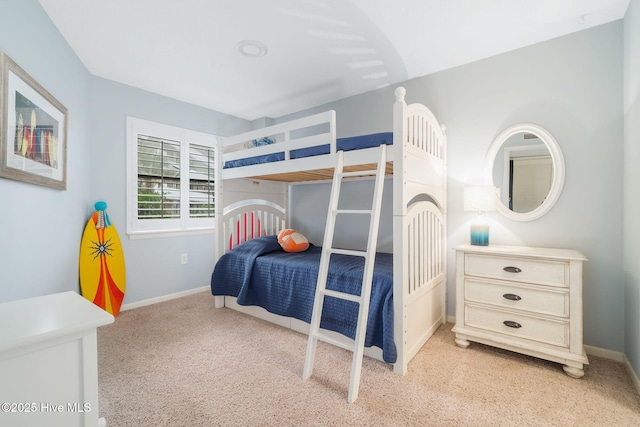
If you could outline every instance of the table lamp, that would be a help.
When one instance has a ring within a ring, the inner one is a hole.
[[[496,210],[496,191],[495,187],[489,186],[473,186],[464,188],[464,210],[476,212],[477,216],[476,220],[471,224],[470,231],[470,242],[472,245],[489,246],[489,226],[482,213]]]

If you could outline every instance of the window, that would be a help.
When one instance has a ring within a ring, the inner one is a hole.
[[[150,236],[169,233],[182,234],[213,231],[215,222],[215,148],[217,140],[216,136],[135,118],[127,117],[127,233],[132,237]]]

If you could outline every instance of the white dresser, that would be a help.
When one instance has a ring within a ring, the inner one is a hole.
[[[114,317],[73,291],[55,294],[0,304],[0,409],[0,425],[15,427],[25,426],[94,427],[105,424],[105,420],[100,418],[98,404],[97,343],[96,327],[114,322]]]
[[[583,344],[582,267],[585,256],[577,250],[554,249],[491,245],[487,246],[462,245],[456,248],[456,324],[453,329],[456,336],[455,341],[458,346],[465,348],[473,341],[561,363],[565,372],[571,377],[578,378],[584,376],[583,365],[588,363]]]

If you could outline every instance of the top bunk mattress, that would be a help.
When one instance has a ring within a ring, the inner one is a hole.
[[[393,132],[379,133],[350,137],[336,139],[336,146],[338,151],[342,150],[347,151],[370,148],[379,146],[383,144],[389,145],[393,144]],[[228,161],[224,163],[224,168],[226,169],[252,165],[276,162],[285,160],[284,152],[279,152],[270,154]],[[290,153],[290,158],[294,159],[329,154],[330,150],[329,144],[325,144],[311,147],[293,150]]]

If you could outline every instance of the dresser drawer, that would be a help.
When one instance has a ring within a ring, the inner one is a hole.
[[[568,287],[569,283],[569,267],[568,263],[557,261],[549,261],[545,260],[503,256],[496,256],[473,254],[465,254],[465,275],[468,275],[500,279],[506,279],[512,281],[524,282],[556,286]]]
[[[506,335],[569,348],[569,322],[557,321],[519,314],[470,305],[465,305],[465,325],[487,331],[496,332]],[[507,326],[505,322],[512,324],[514,327]]]
[[[471,278],[465,278],[465,301],[482,303],[540,314],[569,317],[569,292],[565,290],[553,290],[531,286],[526,286],[514,283],[486,280]]]

